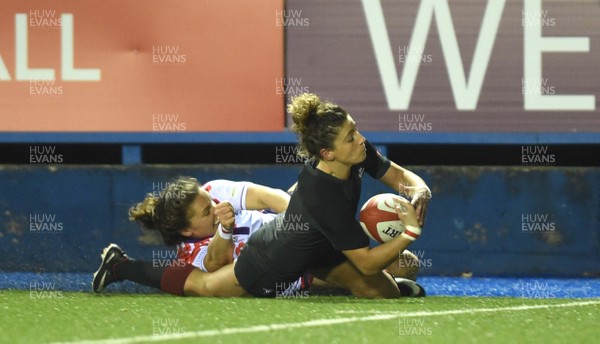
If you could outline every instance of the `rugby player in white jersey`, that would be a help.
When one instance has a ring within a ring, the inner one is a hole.
[[[179,177],[167,183],[166,189],[158,196],[149,193],[144,200],[130,209],[129,214],[131,220],[140,222],[146,229],[159,231],[166,246],[177,247],[177,258],[206,272],[214,272],[237,259],[249,237],[264,224],[273,220],[278,213],[284,212],[288,205],[290,196],[282,190],[245,181],[237,182],[222,179],[208,182],[202,185],[193,177]],[[312,280],[309,273],[290,285],[290,293],[307,288]],[[161,198],[168,207],[156,207]]]

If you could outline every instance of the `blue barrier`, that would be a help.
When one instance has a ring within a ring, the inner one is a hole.
[[[600,168],[512,167],[440,167],[413,168],[430,184],[433,196],[422,238],[410,248],[420,257],[422,274],[456,276],[466,273],[478,276],[556,276],[567,277],[598,276],[600,272]],[[127,219],[127,209],[162,183],[177,175],[192,175],[203,181],[221,178],[236,180],[247,180],[285,189],[296,180],[299,165],[238,165],[154,166],[135,165],[123,166],[20,166],[0,166],[0,271],[64,272],[92,272],[98,264],[100,251],[108,242],[118,242],[134,257],[152,259],[152,252],[162,248],[156,236],[145,234]],[[391,190],[366,176],[361,203],[373,195]]]

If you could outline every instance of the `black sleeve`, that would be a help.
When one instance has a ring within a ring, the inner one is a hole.
[[[366,172],[372,177],[376,179],[380,179],[386,173],[389,168],[391,164],[390,160],[384,156],[368,141],[366,141],[365,144],[367,151],[367,156],[365,160],[360,164],[365,168],[365,172]]]

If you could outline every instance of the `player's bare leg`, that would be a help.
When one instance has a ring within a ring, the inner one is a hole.
[[[203,272],[199,269],[194,269],[187,278],[184,285],[184,294],[187,296],[224,297],[232,297],[249,296],[249,294],[240,286],[234,273],[234,264],[229,264],[212,273]]]
[[[322,268],[310,270],[316,277],[333,284],[344,288],[350,291],[354,296],[364,298],[399,298],[401,294],[396,283],[390,275],[382,272],[369,276],[362,274],[350,261],[346,261],[332,268]]]

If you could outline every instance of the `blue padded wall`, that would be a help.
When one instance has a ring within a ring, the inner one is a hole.
[[[457,275],[472,273],[477,276],[598,276],[600,272],[600,170],[596,168],[512,167],[439,167],[414,168],[430,185],[433,195],[422,237],[411,248],[422,260],[422,273],[426,275]],[[295,182],[299,165],[240,165],[154,166],[140,165],[118,166],[2,166],[0,170],[0,271],[94,271],[99,261],[100,250],[109,242],[119,242],[132,257],[151,259],[152,251],[161,247],[154,236],[144,235],[137,225],[127,220],[127,209],[153,190],[154,183],[165,182],[176,175],[192,175],[203,181],[218,179],[245,180],[285,189]],[[362,202],[374,194],[392,191],[382,184],[366,176],[363,186]],[[51,230],[35,230],[40,225],[46,225]]]

